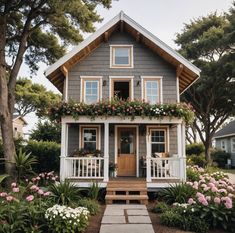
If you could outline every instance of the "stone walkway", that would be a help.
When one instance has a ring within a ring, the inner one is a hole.
[[[155,233],[154,232],[149,215],[147,209],[145,205],[133,205],[129,204],[131,205],[107,205],[102,220],[101,224],[100,233],[151,233]]]

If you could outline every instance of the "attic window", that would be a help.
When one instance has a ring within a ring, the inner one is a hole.
[[[133,68],[133,46],[131,45],[111,45],[110,50],[110,68]]]

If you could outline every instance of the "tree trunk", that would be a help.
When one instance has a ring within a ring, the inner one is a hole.
[[[212,136],[208,135],[207,134],[206,139],[204,144],[205,148],[205,157],[208,164],[209,165],[213,164],[212,163],[210,151],[211,145],[212,147],[212,142],[211,137]]]
[[[0,118],[1,130],[3,142],[3,149],[5,161],[5,169],[6,173],[10,175],[14,175],[15,166],[14,162],[15,162],[14,154],[15,156],[15,147],[13,137],[12,116],[12,112],[10,106],[12,106],[12,102],[11,97],[9,101],[9,97],[8,86],[6,75],[6,66],[5,55],[6,37],[5,32],[6,34],[6,16],[4,15],[0,17],[0,32],[1,30],[0,37]]]

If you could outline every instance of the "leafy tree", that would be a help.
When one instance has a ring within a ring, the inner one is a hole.
[[[235,25],[234,20],[235,16],[234,6],[227,15],[222,15],[218,16],[216,13],[195,20],[188,24],[186,24],[182,33],[177,34],[176,43],[181,47],[180,51],[182,55],[189,59],[197,66],[201,69],[201,78],[184,93],[183,97],[187,102],[191,103],[195,110],[196,119],[193,124],[193,126],[197,131],[205,147],[205,152],[207,161],[211,161],[210,153],[209,149],[212,142],[212,138],[214,134],[229,116],[235,113],[235,83],[232,78],[235,72],[235,60],[234,33]]]
[[[57,123],[55,123],[48,121],[44,121],[46,122],[39,122],[36,129],[32,130],[30,137],[30,139],[40,141],[53,141],[59,143],[60,143],[61,137],[61,125]]]
[[[45,115],[45,111],[47,110],[49,106],[52,106],[57,103],[61,100],[61,96],[58,94],[56,94],[51,91],[47,91],[45,87],[42,85],[36,83],[32,83],[32,81],[28,79],[18,79],[16,85],[16,92],[15,90],[16,98],[16,105],[15,109],[19,114],[20,115],[24,116],[31,112],[35,112],[39,116]]]
[[[0,3],[0,119],[4,148],[4,158],[10,162],[5,165],[6,173],[13,174],[15,168],[14,163],[15,146],[14,146],[12,126],[12,118],[15,102],[15,90],[17,77],[23,61],[28,65],[32,72],[38,70],[38,62],[42,61],[48,64],[55,62],[59,58],[64,55],[67,45],[80,43],[83,39],[81,32],[93,32],[95,29],[93,23],[101,21],[101,17],[97,13],[96,6],[99,5],[109,8],[112,0],[37,0],[31,1],[27,0],[1,0]]]

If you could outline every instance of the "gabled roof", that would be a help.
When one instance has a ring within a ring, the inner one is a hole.
[[[98,30],[78,45],[74,47],[71,51],[61,58],[47,69],[45,72],[46,77],[62,92],[63,90],[63,82],[67,71],[74,65],[82,59],[83,59],[87,56],[103,42],[107,42],[112,33],[119,30],[124,31],[128,33],[135,38],[137,42],[143,43],[144,45],[148,47],[159,55],[169,63],[176,67],[179,79],[179,87],[181,93],[188,88],[191,84],[197,80],[200,74],[200,69],[195,66],[181,55],[159,39],[121,11],[121,12]]]
[[[222,138],[230,136],[235,136],[235,120],[233,121],[232,121],[220,130],[216,132],[213,138],[215,139],[218,138]]]
[[[11,120],[16,121],[18,119],[20,119],[23,123],[24,125],[28,125],[27,121],[22,117],[24,116],[18,115],[13,115],[13,119]]]

